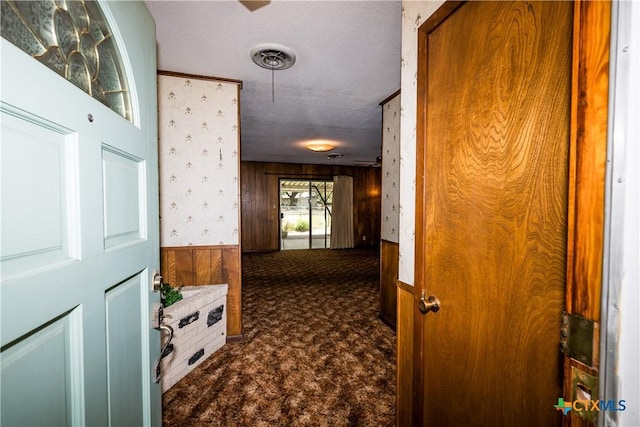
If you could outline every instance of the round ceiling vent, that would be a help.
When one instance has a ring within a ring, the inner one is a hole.
[[[250,55],[254,63],[263,68],[274,70],[282,70],[290,68],[295,62],[296,56],[294,52],[284,46],[276,44],[260,44],[250,51]]]

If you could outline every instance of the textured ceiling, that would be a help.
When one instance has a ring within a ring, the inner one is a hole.
[[[236,0],[208,1],[163,1],[145,1],[157,25],[158,69],[241,80],[241,160],[320,164],[354,164],[359,161],[374,162],[381,150],[381,102],[400,88],[401,30],[401,1],[296,1],[274,0],[252,12]],[[254,65],[250,57],[251,48],[264,43],[276,43],[292,49],[298,58],[292,68],[274,72],[275,102],[272,102],[272,72]],[[332,151],[342,153],[345,157],[328,161],[325,154],[312,152],[304,148],[303,141],[315,138],[335,140],[338,146]]]

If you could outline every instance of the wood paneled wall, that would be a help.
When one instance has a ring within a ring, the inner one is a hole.
[[[399,253],[399,247],[398,243],[381,240],[380,245],[380,308],[379,315],[382,320],[394,329],[396,329],[397,305],[397,288]]]
[[[398,280],[397,283],[397,309],[398,313],[397,320],[397,375],[396,426],[408,426],[412,425],[413,396],[413,370],[414,310],[415,305],[414,300],[414,287]]]
[[[332,165],[308,165],[243,161],[241,165],[241,194],[242,250],[247,252],[254,251],[272,251],[279,250],[279,178],[292,179],[313,180],[332,179],[334,175],[347,175],[353,177],[354,193],[354,234],[356,246],[376,246],[380,239],[380,229],[381,173],[379,168]]]
[[[226,283],[228,287],[227,302],[227,340],[237,340],[242,338],[241,284],[241,256],[239,247],[235,245],[227,245],[225,246],[196,246],[162,247],[160,251],[161,261],[161,272],[165,282],[175,287]]]

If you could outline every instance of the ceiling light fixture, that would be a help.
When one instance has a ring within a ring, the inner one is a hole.
[[[274,72],[277,70],[284,70],[290,68],[295,63],[296,55],[292,50],[284,46],[276,44],[260,44],[250,51],[250,56],[254,63],[263,68],[271,70],[272,78],[272,102],[275,102],[274,79]]]
[[[329,143],[323,142],[318,142],[314,143],[307,143],[305,147],[310,150],[316,152],[325,152],[333,150],[335,146]]]

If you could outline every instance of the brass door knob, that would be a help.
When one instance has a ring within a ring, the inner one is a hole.
[[[418,305],[419,311],[423,314],[430,312],[438,312],[440,309],[440,303],[439,299],[435,296],[431,295],[425,301],[425,293],[423,290],[422,293],[421,298]]]

